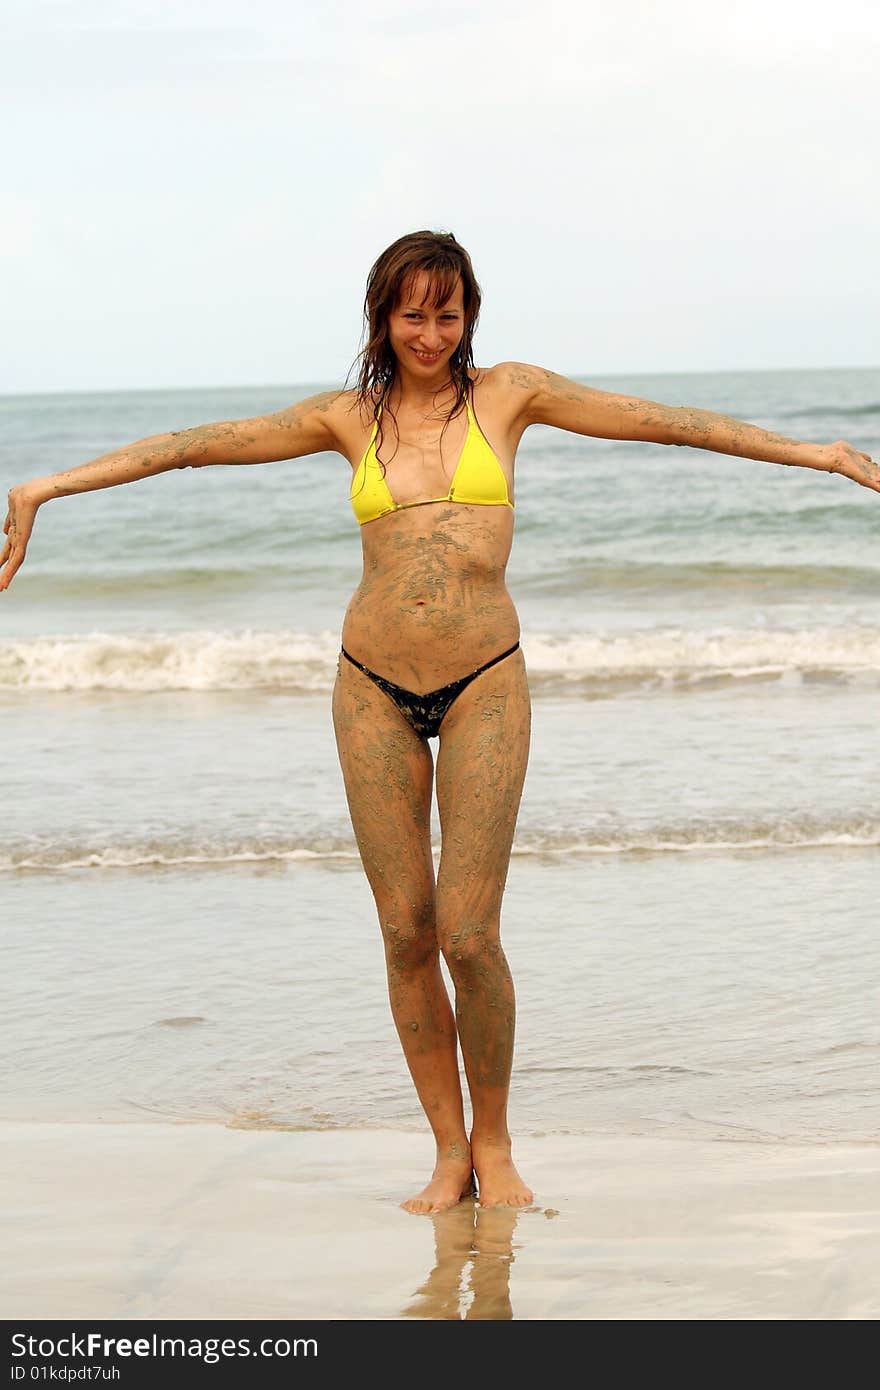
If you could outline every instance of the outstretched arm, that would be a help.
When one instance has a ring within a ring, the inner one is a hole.
[[[646,399],[588,388],[547,370],[511,362],[506,365],[510,386],[521,393],[523,400],[522,415],[526,424],[540,423],[595,437],[688,446],[736,456],[842,474],[880,493],[880,466],[844,440],[829,444],[818,444],[792,439],[716,412],[685,406],[670,406]]]
[[[4,527],[6,538],[0,557],[0,591],[6,589],[23,562],[38,508],[49,500],[127,483],[175,469],[223,464],[252,464],[289,459],[338,448],[338,441],[331,422],[333,408],[341,398],[338,391],[316,395],[277,413],[245,419],[219,422],[145,438],[70,470],[28,481],[9,490],[9,508]]]

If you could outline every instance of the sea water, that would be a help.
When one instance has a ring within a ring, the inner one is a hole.
[[[585,438],[534,426],[517,456],[515,541],[507,578],[520,614],[534,710],[530,763],[504,906],[503,937],[518,992],[518,1031],[511,1120],[520,1131],[663,1133],[784,1142],[877,1139],[880,1047],[880,497],[839,477],[692,450]],[[360,575],[359,532],[347,502],[350,468],[339,455],[262,465],[189,470],[51,503],[40,512],[24,569],[0,600],[0,929],[4,945],[4,1113],[8,1118],[166,1119],[291,1128],[424,1125],[390,1019],[376,913],[357,858],[334,748],[329,705],[343,611]],[[1,398],[0,486],[68,468],[146,434],[278,409],[318,388],[305,386]],[[880,372],[865,369],[593,378],[599,388],[722,411],[792,437],[880,451]]]

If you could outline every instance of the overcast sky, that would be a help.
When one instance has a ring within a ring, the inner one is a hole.
[[[0,79],[3,140],[0,392],[335,381],[343,378],[357,351],[365,275],[377,254],[401,233],[423,227],[453,231],[470,251],[485,295],[477,361],[521,359],[580,376],[637,372],[877,364],[880,359],[880,86],[880,8],[874,0],[488,0],[479,4],[414,0],[5,0]]]

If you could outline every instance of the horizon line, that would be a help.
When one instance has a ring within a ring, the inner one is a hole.
[[[0,399],[5,400],[23,397],[78,396],[124,394],[163,394],[245,390],[281,390],[293,386],[333,389],[327,379],[318,378],[313,380],[292,380],[288,382],[233,382],[196,385],[129,387],[122,386],[104,387],[69,387],[51,390],[30,389],[0,392]],[[645,377],[713,375],[763,375],[796,372],[836,372],[880,370],[880,364],[851,364],[846,366],[811,366],[702,368],[653,370],[649,369],[586,373],[561,373],[576,381],[630,377]]]

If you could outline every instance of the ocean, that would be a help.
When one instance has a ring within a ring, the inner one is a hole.
[[[783,1143],[875,1141],[880,1130],[880,871],[880,497],[841,478],[686,449],[588,439],[533,426],[517,457],[516,537],[507,580],[520,614],[535,714],[531,755],[501,927],[517,990],[518,1030],[510,1115],[514,1133],[661,1134]],[[351,833],[329,715],[342,615],[360,574],[359,530],[348,506],[349,466],[338,455],[279,463],[183,471],[51,503],[40,511],[25,567],[0,600],[0,768],[4,810],[0,862],[5,991],[2,1046],[7,1065],[2,1112],[8,1119],[159,1120],[292,1129],[425,1127],[389,1016],[381,939]],[[319,388],[319,383],[280,387],[1,397],[0,486],[68,468],[149,433],[275,410]],[[723,411],[787,435],[880,452],[880,370],[858,369],[591,378],[598,387]]]

